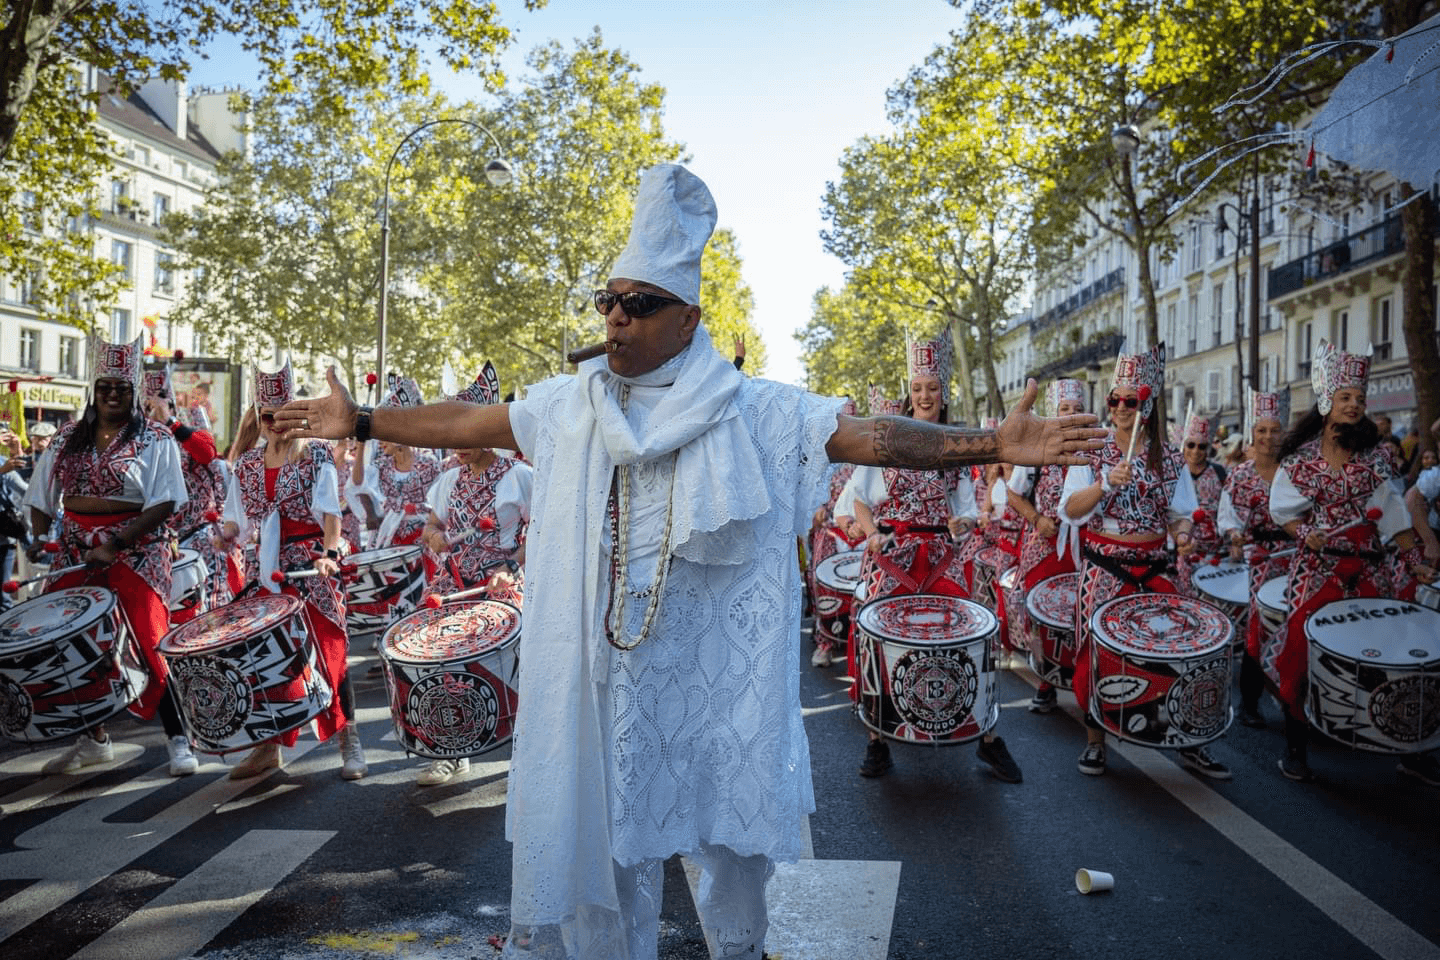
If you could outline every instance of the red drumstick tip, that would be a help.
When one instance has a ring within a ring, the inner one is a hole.
[[[1221,563],[1221,559],[1219,555],[1213,555],[1208,558],[1209,565],[1213,566],[1217,566]]]
[[[403,506],[403,513],[407,515],[414,515],[417,511],[416,505],[412,503],[408,503]]]
[[[4,592],[9,593],[14,593],[18,591],[19,587],[18,581],[14,580],[8,580],[4,582],[3,587]]]
[[[207,522],[215,522],[219,520],[220,515],[217,511],[213,510],[208,510],[203,513],[202,518]]]
[[[378,375],[374,372],[368,372],[365,376],[365,383],[369,386],[374,386],[378,381]]]
[[[439,609],[442,605],[442,600],[438,595],[430,594],[422,599],[422,606],[429,609]]]
[[[1137,391],[1137,398],[1141,407],[1149,400],[1152,393],[1150,386],[1146,385],[1140,385]]]
[[[487,516],[480,518],[477,524],[478,528],[483,531],[490,531],[495,529],[496,525],[495,520],[490,517]]]
[[[44,544],[43,549],[44,552],[54,554],[58,554],[61,549],[60,544],[56,541],[49,541]]]
[[[1370,507],[1365,514],[1366,519],[1372,522],[1377,521],[1383,516],[1383,511],[1377,507]]]
[[[1209,515],[1205,509],[1201,508],[1197,508],[1192,514],[1192,521],[1196,523],[1203,523],[1208,519]]]
[[[275,583],[282,583],[285,579],[285,575],[279,570],[273,572],[270,576],[271,581]]]

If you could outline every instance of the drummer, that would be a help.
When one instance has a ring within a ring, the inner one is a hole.
[[[1293,537],[1272,520],[1269,510],[1270,491],[1279,464],[1278,453],[1290,417],[1288,389],[1277,393],[1248,391],[1246,417],[1252,457],[1229,471],[1216,516],[1221,539],[1228,543],[1231,561],[1247,563],[1250,598],[1245,647],[1240,673],[1241,707],[1238,720],[1247,727],[1262,728],[1266,724],[1259,707],[1265,679],[1258,660],[1264,640],[1264,622],[1258,609],[1257,592],[1263,584],[1276,577],[1288,575],[1293,551]]]
[[[224,510],[224,537],[229,543],[258,533],[258,588],[298,597],[305,602],[308,623],[334,697],[329,708],[315,719],[316,734],[322,742],[339,733],[343,779],[361,779],[368,770],[356,725],[353,694],[347,668],[348,646],[343,595],[338,584],[340,527],[337,475],[328,443],[289,439],[274,429],[274,411],[294,398],[293,374],[289,362],[276,374],[254,371],[254,401],[263,445],[242,454],[236,462]],[[230,773],[230,779],[245,779],[283,766],[281,746],[292,746],[298,741],[298,728],[257,746]],[[274,582],[275,572],[296,572],[312,568],[320,575]]]
[[[1180,592],[1188,596],[1200,597],[1192,582],[1195,567],[1217,557],[1224,547],[1215,522],[1227,475],[1225,468],[1209,458],[1214,435],[1210,419],[1193,414],[1187,416],[1182,442],[1182,456],[1194,488],[1197,506],[1191,532],[1194,550],[1177,558]]]
[[[1059,500],[1064,481],[1064,467],[1053,465],[1039,468],[1019,467],[1012,471],[1007,490],[1008,504],[1025,522],[1019,561],[1020,590],[1012,603],[1011,629],[1021,631],[1021,645],[1029,648],[1032,632],[1048,630],[1044,625],[1031,621],[1024,607],[1024,597],[1035,585],[1048,578],[1074,572],[1075,566],[1072,553],[1056,547],[1062,520],[1059,511]],[[1047,388],[1047,408],[1049,416],[1065,416],[1085,412],[1084,384],[1074,379],[1056,379]],[[1042,680],[1029,706],[1033,713],[1050,713],[1057,704],[1057,691],[1053,685]]]
[[[1391,482],[1391,458],[1379,442],[1378,428],[1365,414],[1370,356],[1343,352],[1322,338],[1311,362],[1316,403],[1287,436],[1281,448],[1281,462],[1271,486],[1269,505],[1271,517],[1296,539],[1298,549],[1291,569],[1286,595],[1290,613],[1284,630],[1262,650],[1261,664],[1269,681],[1275,686],[1285,714],[1286,752],[1278,764],[1285,777],[1302,782],[1314,779],[1307,758],[1308,727],[1303,710],[1308,674],[1307,618],[1325,604],[1346,598],[1393,596],[1384,550],[1393,539],[1398,547],[1410,546],[1410,516]],[[1440,764],[1432,755],[1412,754],[1400,759],[1398,773],[1440,787]]]
[[[159,714],[167,740],[171,776],[191,775],[198,767],[172,697],[166,696],[168,671],[157,646],[168,630],[172,553],[164,531],[166,522],[187,500],[179,450],[170,432],[147,420],[140,410],[142,340],[114,345],[95,338],[89,343],[91,395],[79,420],[64,425],[36,466],[24,502],[29,507],[34,538],[28,555],[37,562],[57,516],[60,552],[51,563],[56,568],[84,563],[91,569],[65,574],[46,583],[46,592],[88,584],[100,585],[114,592],[150,677],[144,693],[129,709],[143,720]],[[113,744],[101,724],[80,736],[73,748],[43,766],[44,773],[64,773],[113,760]]]
[[[438,558],[438,569],[426,592],[441,595],[488,586],[484,597],[522,607],[523,599],[524,530],[528,520],[533,467],[485,448],[467,448],[454,451],[460,465],[445,471],[430,488],[423,542]],[[475,383],[451,399],[478,404],[493,404],[499,400],[498,378],[488,361]],[[438,785],[469,771],[469,758],[433,760],[416,778],[419,786]]]
[[[857,466],[836,508],[837,514],[854,515],[866,537],[866,556],[860,572],[869,600],[919,592],[968,597],[968,583],[955,541],[971,534],[977,510],[969,469],[928,471]],[[948,336],[938,340],[906,343],[909,393],[903,414],[928,422],[947,423],[949,383],[951,368],[951,343]],[[977,754],[1005,782],[1021,782],[1022,774],[1001,737],[991,731],[982,738]],[[867,777],[879,777],[894,766],[888,746],[878,733],[871,731],[860,774]],[[858,696],[859,673],[851,643],[850,668],[853,696]]]
[[[1178,554],[1186,555],[1195,548],[1190,534],[1195,501],[1191,476],[1174,447],[1164,443],[1154,410],[1156,397],[1164,384],[1164,344],[1159,344],[1147,353],[1118,356],[1113,384],[1107,400],[1114,431],[1100,450],[1087,454],[1092,465],[1068,467],[1060,501],[1060,514],[1071,527],[1067,537],[1071,551],[1078,551],[1079,578],[1075,634],[1078,646],[1074,690],[1084,714],[1088,742],[1077,763],[1081,773],[1101,776],[1107,767],[1104,730],[1089,710],[1091,617],[1103,602],[1133,593],[1178,593],[1170,567],[1167,534],[1174,538]],[[1230,779],[1230,769],[1212,758],[1204,745],[1177,751],[1185,764],[1213,779]]]
[[[836,464],[831,471],[828,498],[814,513],[809,538],[809,563],[807,573],[807,584],[812,598],[818,595],[815,578],[816,572],[822,562],[837,553],[854,549],[863,538],[863,534],[852,516],[836,516],[834,510],[840,496],[854,470],[854,464]],[[829,667],[836,653],[834,641],[827,638],[818,638],[811,660],[812,667]],[[855,402],[847,397],[841,413],[848,416],[856,416]],[[885,402],[871,385],[871,406],[873,416],[876,402]],[[896,403],[895,412],[900,408]]]
[[[213,435],[208,430],[194,428],[181,422],[176,415],[169,366],[162,370],[145,372],[144,377],[145,406],[148,416],[170,430],[180,447],[188,501],[171,516],[169,526],[180,546],[197,550],[207,569],[205,610],[228,604],[232,593],[227,554],[220,552],[214,543],[220,527],[218,518],[223,507],[228,486],[228,465],[218,457]],[[202,609],[188,611],[189,616],[197,615]],[[206,520],[206,513],[213,515],[216,519]]]
[[[360,496],[370,491],[381,504],[380,528],[372,545],[376,548],[414,544],[419,540],[424,530],[426,493],[441,472],[440,460],[432,451],[378,440],[378,451],[369,465],[363,465],[363,458],[357,456],[352,475],[352,483]],[[418,407],[424,402],[416,381],[407,377],[395,378],[381,407]]]

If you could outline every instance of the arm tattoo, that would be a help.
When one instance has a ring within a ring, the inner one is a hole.
[[[872,420],[872,441],[876,461],[879,465],[918,469],[942,469],[997,462],[1000,445],[994,431],[970,429],[940,425],[898,416],[883,416]]]

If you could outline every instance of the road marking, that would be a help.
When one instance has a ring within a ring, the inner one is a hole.
[[[112,960],[117,957],[144,957],[148,960],[180,960],[197,952],[337,834],[335,830],[251,830],[72,956],[71,960]]]
[[[46,804],[55,797],[103,773],[108,772],[137,758],[144,752],[144,745],[132,742],[117,742],[113,744],[114,761],[84,768],[72,773],[52,775],[31,783],[17,791],[0,798],[0,815],[13,815]],[[23,754],[0,764],[0,773],[16,775],[40,775],[45,762],[69,749],[68,742],[64,749]]]
[[[1161,756],[1162,752],[1109,738],[1110,747],[1236,846],[1384,960],[1440,960],[1440,947],[1428,940],[1215,791],[1204,785],[1177,763]],[[1013,673],[1037,687],[1040,679],[1028,667],[1013,668]],[[1079,707],[1066,704],[1061,708],[1078,723],[1084,723]]]
[[[18,850],[0,855],[0,878],[36,881],[0,903],[0,941],[5,940],[216,810],[220,806],[272,776],[275,770],[247,780],[233,781],[222,773],[219,778],[140,823],[106,822],[128,806],[173,782],[166,762],[17,836],[12,843]],[[287,762],[303,757],[318,744],[308,739],[287,750]]]

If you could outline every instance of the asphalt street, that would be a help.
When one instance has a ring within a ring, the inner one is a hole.
[[[1105,776],[1083,777],[1074,765],[1085,738],[1072,709],[1041,716],[1027,712],[1031,676],[1023,669],[1000,674],[1001,733],[1024,772],[1023,784],[1003,784],[976,758],[974,747],[894,746],[895,769],[875,781],[856,775],[866,742],[838,668],[804,670],[802,691],[819,807],[809,823],[814,857],[778,870],[769,890],[772,918],[768,948],[773,958],[1206,958],[1440,958],[1440,790],[1397,777],[1394,759],[1315,742],[1310,759],[1320,783],[1292,784],[1275,767],[1283,745],[1276,706],[1267,700],[1270,730],[1235,727],[1211,750],[1236,772],[1232,782],[1209,781],[1181,767],[1172,753],[1113,747]],[[211,759],[193,778],[171,779],[158,725],[116,722],[117,763],[66,777],[45,777],[38,767],[62,748],[0,747],[0,949],[5,960],[180,960],[315,960],[363,956],[463,960],[497,956],[488,939],[508,930],[509,847],[503,836],[507,750],[479,757],[465,779],[432,789],[413,785],[420,762],[396,746],[380,680],[364,680],[357,690],[370,774],[358,783],[340,780],[338,751],[305,736],[282,770],[257,781],[230,782],[223,762]],[[683,860],[667,862],[661,955],[675,960],[707,957]],[[1081,866],[1114,874],[1114,891],[1082,896],[1074,885]]]

